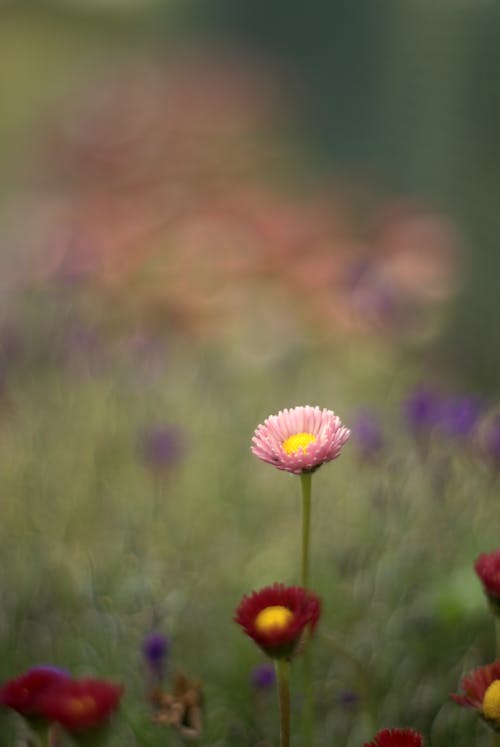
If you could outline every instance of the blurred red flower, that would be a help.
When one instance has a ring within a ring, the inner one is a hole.
[[[496,598],[497,601],[500,600],[500,549],[489,553],[482,554],[476,559],[474,567],[477,574],[483,585],[485,591],[488,596]]]
[[[14,710],[26,717],[46,717],[40,707],[42,697],[56,685],[69,681],[69,675],[62,670],[49,666],[38,666],[30,669],[24,673],[4,683],[0,690],[0,705]]]
[[[371,742],[365,744],[364,747],[423,747],[423,739],[421,735],[413,730],[409,729],[386,729],[379,732]]]
[[[117,708],[123,693],[123,686],[102,680],[94,679],[83,679],[61,681],[48,690],[40,700],[41,711],[48,721],[60,723],[68,732],[82,732],[105,725]]]

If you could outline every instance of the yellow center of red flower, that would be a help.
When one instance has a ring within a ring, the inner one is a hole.
[[[293,620],[294,616],[291,610],[283,606],[270,606],[260,611],[257,615],[254,623],[256,630],[260,633],[280,632],[282,630],[286,629]]]
[[[96,703],[93,697],[89,695],[85,695],[80,697],[71,698],[68,704],[68,709],[75,717],[86,715],[95,711],[96,707]]]
[[[482,707],[482,711],[485,718],[496,721],[500,721],[500,680],[495,680],[488,687],[484,695]]]
[[[485,692],[483,700],[483,716],[494,721],[500,721],[500,680],[494,680]]]
[[[304,454],[309,444],[316,442],[317,438],[314,434],[306,432],[302,432],[289,436],[282,444],[283,450],[289,455],[297,452],[301,449]]]

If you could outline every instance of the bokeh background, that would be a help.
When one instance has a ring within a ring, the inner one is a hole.
[[[172,639],[170,671],[180,669],[203,678],[206,704],[203,744],[221,747],[275,744],[275,692],[256,692],[249,673],[262,659],[231,621],[241,594],[277,580],[294,583],[298,568],[299,482],[256,461],[248,451],[253,430],[266,416],[288,406],[309,403],[334,409],[354,433],[340,460],[321,469],[314,481],[314,585],[325,601],[323,627],[363,662],[362,670],[323,637],[315,647],[318,733],[321,744],[361,745],[375,725],[421,728],[433,746],[487,744],[485,728],[448,701],[464,670],[495,658],[493,628],[472,565],[477,554],[497,547],[496,500],[500,461],[499,188],[500,126],[500,6],[491,0],[291,0],[285,5],[257,0],[4,0],[0,4],[0,595],[0,673],[4,680],[32,664],[51,662],[77,673],[112,677],[126,683],[127,693],[112,745],[177,745],[176,737],[150,723],[140,645],[150,630],[162,630]],[[8,747],[22,724],[4,714],[0,742]]]

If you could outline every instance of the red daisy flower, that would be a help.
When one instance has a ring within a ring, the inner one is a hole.
[[[379,732],[371,742],[365,743],[364,747],[423,747],[423,737],[418,733],[410,729],[386,729]]]
[[[496,730],[500,730],[500,659],[491,664],[478,668],[462,680],[461,687],[464,694],[451,694],[451,697],[458,705],[475,710]]]
[[[268,655],[274,658],[289,658],[296,652],[303,640],[314,630],[320,616],[320,600],[315,594],[301,587],[296,586],[288,587],[279,583],[275,584],[243,597],[236,611],[235,620],[244,630]]]
[[[123,692],[123,686],[97,679],[81,679],[62,682],[48,691],[40,701],[43,714],[49,721],[60,723],[68,732],[82,732],[102,726],[108,721],[117,708]]]
[[[481,554],[474,563],[475,570],[483,585],[484,590],[490,599],[500,603],[500,549],[489,553]]]
[[[13,709],[25,717],[43,717],[40,708],[40,699],[48,691],[56,685],[69,680],[69,675],[62,670],[49,666],[38,666],[30,669],[17,677],[6,682],[0,689],[0,705]]]

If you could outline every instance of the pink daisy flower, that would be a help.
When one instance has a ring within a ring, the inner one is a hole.
[[[324,463],[332,460],[339,456],[342,447],[349,437],[350,433],[333,411],[310,406],[301,406],[291,409],[286,409],[268,417],[263,424],[258,426],[252,439],[252,453],[260,459],[273,465],[280,469],[296,474],[314,471]]]

